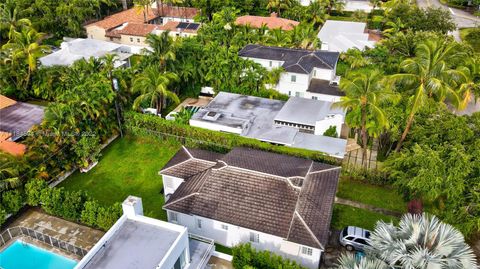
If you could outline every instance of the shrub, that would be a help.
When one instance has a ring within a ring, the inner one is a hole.
[[[275,254],[268,251],[257,251],[249,244],[242,244],[238,245],[233,248],[233,257],[232,264],[235,269],[255,268],[270,269],[276,269],[280,268],[285,269],[303,269],[304,267],[300,266],[294,261],[287,259]]]
[[[17,188],[16,190],[12,190],[4,192],[2,195],[2,204],[4,208],[7,213],[15,214],[16,213],[23,207],[25,200],[24,194],[19,190]]]
[[[31,206],[36,206],[40,204],[41,198],[41,193],[43,189],[48,188],[48,184],[44,180],[38,179],[34,179],[26,183],[25,188],[26,199],[26,203]]]
[[[329,127],[323,134],[325,136],[332,137],[336,137],[334,138],[338,137],[338,132],[337,134],[336,126],[333,125]]]
[[[5,209],[0,205],[0,228],[1,226],[6,220],[7,213]]]
[[[209,130],[190,126],[166,120],[152,115],[142,114],[131,111],[125,114],[125,125],[126,129],[136,135],[143,135],[154,136],[160,138],[175,138],[187,146],[198,147],[219,152],[226,152],[235,147],[247,147],[272,152],[305,158],[336,165],[340,164],[340,161],[321,152],[283,146],[278,146],[263,142],[250,138],[242,137],[237,135]]]
[[[97,221],[96,226],[101,229],[106,230],[108,230],[120,217],[122,213],[121,206],[119,203],[115,203],[115,204],[111,206],[106,208],[102,207],[99,208],[97,217]]]
[[[86,194],[82,191],[74,191],[70,192],[64,191],[64,201],[63,203],[61,212],[61,216],[66,219],[77,221],[80,219],[82,210],[83,210],[85,202],[87,198]]]
[[[98,203],[93,200],[92,200],[85,202],[83,211],[81,212],[81,216],[80,221],[85,224],[89,226],[95,227],[97,222],[97,215],[100,207]]]
[[[64,197],[64,193],[63,188],[46,188],[41,191],[40,199],[42,207],[48,214],[50,214],[58,216],[62,216],[62,208]]]

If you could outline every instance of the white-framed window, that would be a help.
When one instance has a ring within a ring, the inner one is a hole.
[[[257,243],[259,243],[259,234],[254,232],[250,232],[250,242]]]
[[[175,212],[169,212],[169,219],[172,223],[173,222],[177,223],[178,221],[178,214]]]
[[[314,100],[318,100],[318,97],[316,96],[312,96],[313,101]]]
[[[196,219],[197,228],[200,229],[202,229],[202,220],[200,219]]]
[[[317,70],[314,69],[313,76],[314,77],[318,76],[317,75]]]
[[[291,82],[296,82],[296,75],[291,75]]]
[[[291,96],[291,91],[290,92],[289,90],[288,95]]]
[[[269,61],[269,67],[272,67],[273,66],[273,62],[271,61]]]
[[[226,224],[221,224],[221,227],[222,229],[227,231],[228,229],[228,225]]]
[[[137,43],[140,43],[140,38],[137,38]]]
[[[313,250],[312,248],[303,246],[301,248],[301,252],[303,255],[312,256]]]
[[[130,42],[134,42],[133,38],[131,36],[130,41]]]

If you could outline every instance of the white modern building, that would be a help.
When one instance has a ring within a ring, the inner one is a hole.
[[[265,46],[252,44],[246,46],[239,52],[239,56],[253,61],[270,70],[281,67],[284,69],[279,81],[275,88],[279,92],[286,95],[331,102],[338,101],[344,94],[338,88],[340,77],[336,76],[336,69],[339,53],[330,51],[319,50],[315,51]]]
[[[142,47],[136,46],[119,44],[100,40],[76,38],[62,42],[60,50],[54,52],[48,55],[41,57],[39,60],[42,66],[70,66],[76,61],[82,59],[89,59],[90,57],[99,58],[109,54],[114,54],[118,56],[118,59],[115,64],[115,67],[129,66],[130,62],[129,58],[134,54],[140,54]]]
[[[341,21],[327,20],[318,33],[318,37],[322,43],[321,49],[338,52],[345,52],[349,49],[355,49],[363,50],[366,48],[373,48],[375,44],[375,41],[370,39],[366,23],[345,21]]]
[[[218,243],[231,247],[241,243],[250,243],[259,250],[267,250],[296,261],[306,267],[315,269],[319,267],[320,260],[329,236],[329,229],[334,199],[341,168],[305,159],[284,155],[245,148],[236,148],[225,155],[208,151],[182,147],[159,173],[163,177],[166,199],[165,210],[167,210],[169,222],[185,226],[194,233],[213,239]]]
[[[343,158],[345,153],[347,141],[345,139],[323,136],[324,132],[334,125],[339,136],[344,128],[345,110],[338,108],[332,108],[333,102],[295,97],[290,97],[287,102],[258,97],[248,96],[224,92],[220,92],[210,103],[196,112],[190,119],[189,125],[212,130],[232,133],[270,143],[319,151],[337,158]]]
[[[166,269],[204,269],[214,249],[213,241],[195,236],[189,235],[187,227],[154,219],[143,216],[143,208],[141,198],[130,196],[122,204],[123,212],[122,216],[84,257],[76,266],[75,269],[143,269],[147,268]]]

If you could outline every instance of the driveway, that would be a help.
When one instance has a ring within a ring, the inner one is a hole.
[[[480,25],[480,18],[473,15],[463,10],[454,8],[448,7],[440,3],[439,0],[417,0],[418,6],[425,8],[430,6],[440,8],[447,10],[451,13],[454,20],[458,28],[466,28],[475,27],[476,25]],[[459,42],[460,40],[460,36],[458,30],[450,34],[452,34]]]

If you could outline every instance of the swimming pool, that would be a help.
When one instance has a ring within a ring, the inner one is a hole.
[[[24,242],[20,240],[17,240],[0,253],[0,268],[5,269],[73,269],[77,263],[76,261],[48,251],[33,245]]]

